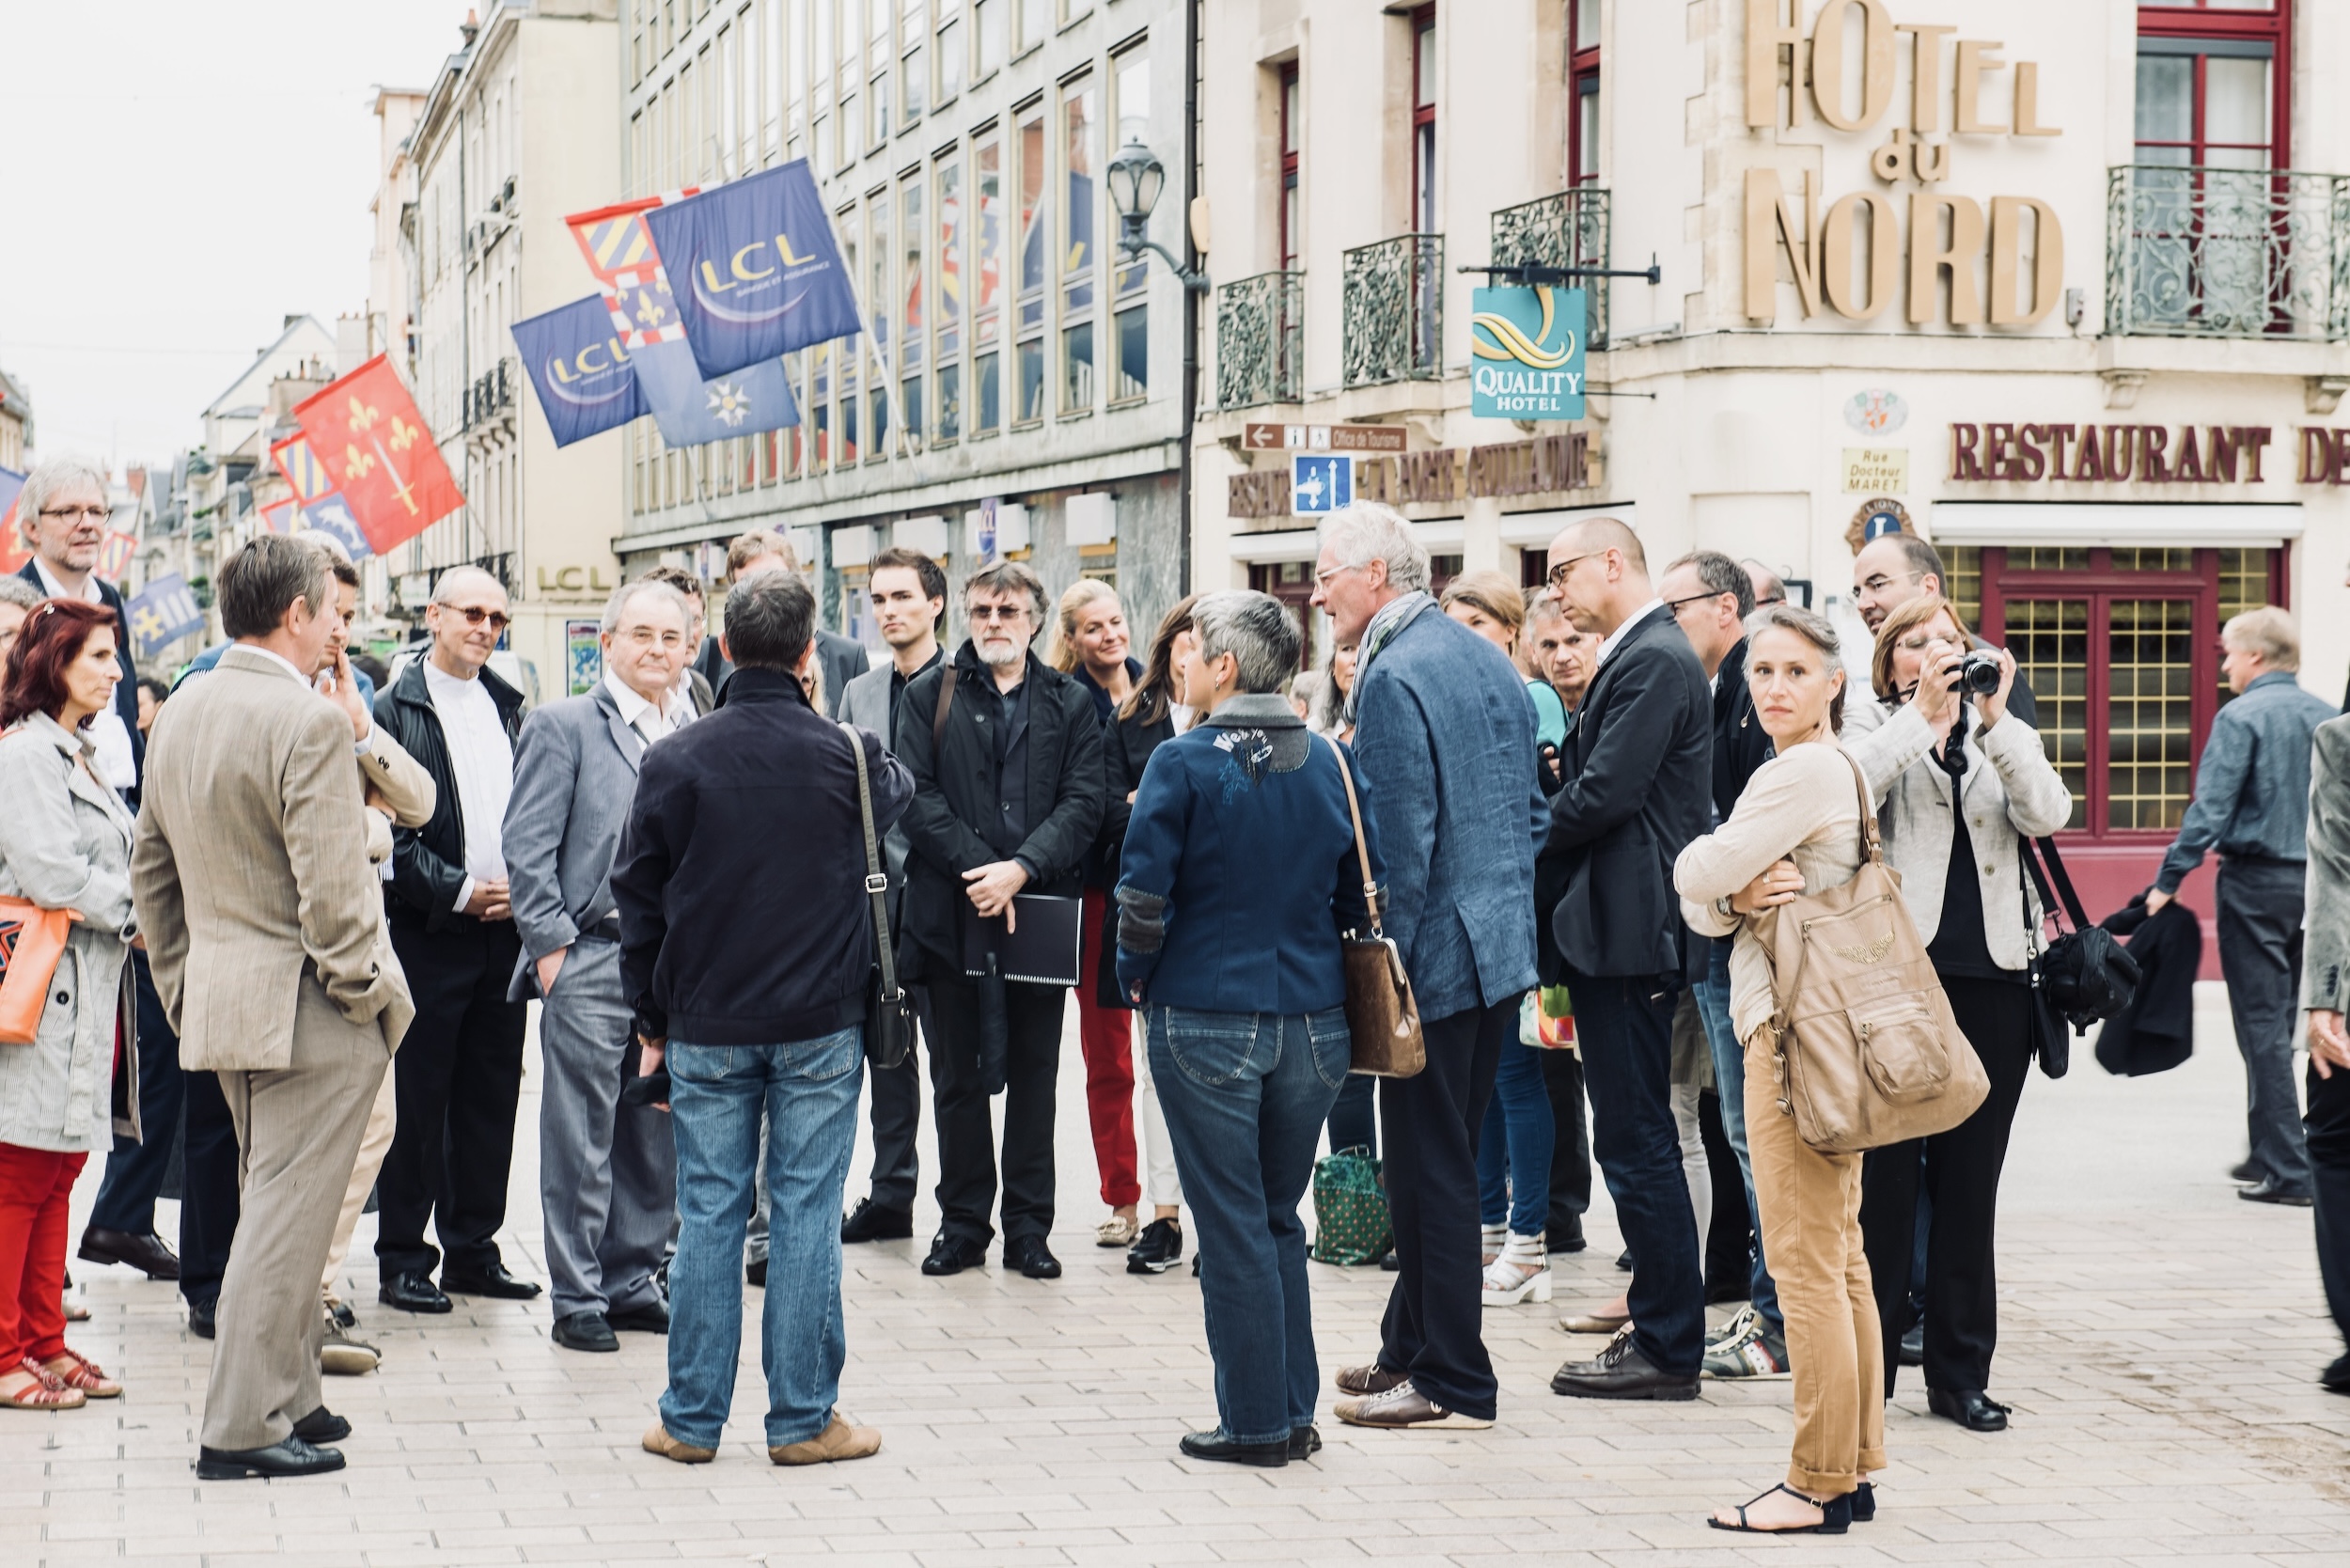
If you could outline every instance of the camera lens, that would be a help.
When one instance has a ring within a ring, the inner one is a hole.
[[[1998,655],[1988,651],[1977,650],[1966,655],[1960,666],[1958,686],[1973,696],[1990,696],[1997,692],[2001,679],[2001,670]]]

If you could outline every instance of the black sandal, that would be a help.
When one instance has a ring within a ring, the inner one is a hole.
[[[1848,1531],[1853,1519],[1852,1496],[1848,1494],[1823,1500],[1806,1496],[1782,1483],[1751,1499],[1748,1504],[1736,1506],[1737,1523],[1728,1524],[1710,1514],[1707,1522],[1711,1528],[1728,1531],[1758,1533],[1808,1533],[1842,1534]],[[1756,1526],[1747,1522],[1747,1510],[1775,1492],[1783,1492],[1820,1510],[1823,1516],[1818,1524],[1778,1527]]]

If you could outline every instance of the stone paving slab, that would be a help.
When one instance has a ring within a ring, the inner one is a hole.
[[[2079,1045],[2073,1077],[2029,1086],[2002,1194],[2002,1341],[1993,1393],[2016,1408],[2010,1433],[1981,1437],[1927,1416],[1915,1370],[1904,1370],[1889,1416],[1880,1518],[1841,1540],[1731,1538],[1703,1527],[1705,1510],[1763,1490],[1784,1471],[1790,1386],[1709,1387],[1697,1403],[1605,1406],[1553,1398],[1546,1381],[1559,1360],[1599,1348],[1554,1325],[1620,1289],[1613,1218],[1601,1196],[1587,1252],[1563,1261],[1554,1303],[1489,1312],[1486,1338],[1504,1383],[1500,1423],[1485,1433],[1371,1434],[1323,1420],[1326,1446],[1313,1462],[1269,1473],[1191,1463],[1175,1452],[1182,1431],[1214,1423],[1212,1373],[1191,1277],[1133,1278],[1089,1234],[1100,1213],[1073,1027],[1063,1050],[1058,1283],[986,1272],[926,1280],[915,1242],[851,1248],[845,1277],[850,1351],[842,1405],[886,1435],[876,1459],[810,1473],[765,1463],[756,1347],[745,1356],[728,1437],[716,1464],[676,1467],[638,1450],[666,1373],[662,1341],[630,1333],[619,1356],[574,1356],[551,1345],[546,1306],[461,1299],[448,1318],[409,1319],[373,1304],[372,1220],[364,1222],[347,1288],[386,1365],[371,1378],[327,1380],[328,1401],[355,1424],[345,1473],[306,1482],[198,1483],[192,1464],[211,1346],[186,1333],[176,1294],[126,1269],[81,1267],[94,1318],[73,1340],[127,1383],[121,1403],[0,1421],[0,1564],[36,1568],[125,1560],[149,1568],[459,1568],[462,1565],[837,1562],[880,1568],[1264,1562],[1667,1568],[1757,1563],[2146,1565],[2150,1568],[2350,1568],[2350,1400],[2317,1388],[2314,1372],[2341,1348],[2319,1294],[2308,1212],[2240,1203],[2223,1172],[2242,1152],[2242,1077],[2218,987],[2198,989],[2199,1055],[2177,1073],[2134,1082],[2107,1078]],[[1324,1373],[1371,1352],[1387,1277],[1315,1266],[1315,1321]],[[536,1082],[526,1083],[506,1247],[516,1271],[541,1278],[536,1191]],[[77,1193],[76,1231],[97,1184],[94,1166]]]

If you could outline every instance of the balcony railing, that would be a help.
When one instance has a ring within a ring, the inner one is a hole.
[[[1556,267],[1606,268],[1609,264],[1610,204],[1608,190],[1585,185],[1492,213],[1490,253],[1494,264],[1534,264]],[[1589,349],[1604,349],[1607,344],[1608,278],[1598,276],[1573,281],[1586,290],[1588,302],[1586,342]]]
[[[485,372],[464,389],[462,424],[466,430],[490,421],[513,408],[514,382],[509,373],[510,360],[501,359],[493,370]]]
[[[1219,288],[1216,328],[1217,405],[1221,410],[1300,401],[1303,396],[1303,272],[1273,272],[1242,279]]]
[[[1441,373],[1444,236],[1414,233],[1342,252],[1343,384],[1349,387],[1402,380],[1434,378]]]
[[[2106,332],[2127,335],[2322,340],[2350,338],[2350,178],[2300,172],[2133,165],[2109,169]]]

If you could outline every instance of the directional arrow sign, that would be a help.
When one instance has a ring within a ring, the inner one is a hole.
[[[1321,517],[1346,508],[1352,501],[1353,458],[1344,455],[1299,454],[1292,456],[1292,515]]]

